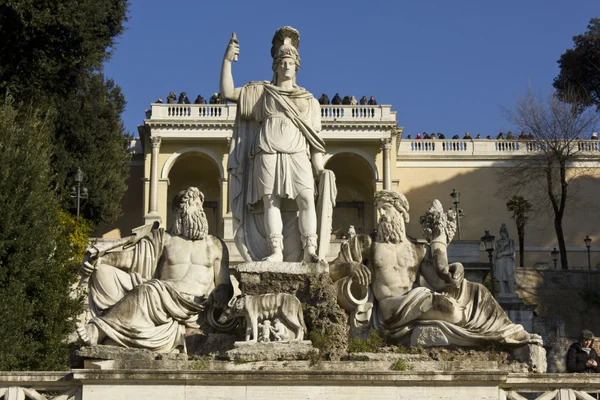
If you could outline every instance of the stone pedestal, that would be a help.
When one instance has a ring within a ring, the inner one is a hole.
[[[77,356],[83,359],[83,369],[121,369],[172,370],[187,369],[188,365],[188,356],[182,353],[166,354],[160,354],[149,350],[143,349],[125,348],[116,346],[100,345],[83,347],[75,352]]]
[[[226,356],[229,360],[236,362],[274,361],[283,361],[312,360],[318,358],[319,350],[313,347],[311,341],[306,340],[304,341],[295,341],[260,343],[250,343],[242,341],[234,343],[234,349],[227,351]]]
[[[233,271],[234,275],[238,281],[240,290],[245,295],[256,295],[272,293],[287,293],[295,295],[302,302],[304,318],[308,333],[305,337],[311,340],[314,347],[318,348],[323,359],[334,360],[339,360],[346,352],[348,337],[348,325],[346,313],[338,305],[334,287],[330,277],[328,263],[294,263],[284,262],[278,263],[262,261],[242,263],[236,266]]]
[[[518,295],[513,293],[514,294],[500,294],[497,299],[498,302],[506,312],[513,323],[522,325],[527,332],[533,332],[533,325],[534,311],[537,305],[527,305]]]

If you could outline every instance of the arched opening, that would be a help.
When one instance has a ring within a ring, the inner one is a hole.
[[[221,187],[220,170],[218,166],[212,158],[205,154],[200,152],[187,152],[178,156],[175,161],[169,172],[168,204],[167,217],[167,228],[172,225],[174,216],[171,207],[170,203],[178,192],[192,186],[196,187],[205,195],[204,205],[204,209],[209,226],[209,233],[220,237],[222,232],[222,221],[220,211],[220,197]]]
[[[338,238],[348,231],[350,225],[354,226],[357,233],[371,233],[375,227],[373,202],[374,190],[373,185],[375,174],[370,163],[358,154],[342,152],[334,155],[327,161],[326,168],[333,171],[336,177],[336,184],[338,192],[335,209],[333,215],[333,234]]]

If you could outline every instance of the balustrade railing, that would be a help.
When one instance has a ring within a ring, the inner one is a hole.
[[[161,104],[155,103],[147,113],[146,118],[156,120],[217,120],[232,121],[236,118],[237,104]],[[321,114],[322,120],[331,122],[338,121],[396,121],[396,112],[392,111],[390,105],[364,106],[336,105],[325,105],[321,107]]]
[[[406,156],[429,155],[433,156],[447,154],[483,156],[494,155],[502,156],[511,155],[516,155],[539,152],[543,150],[544,142],[542,141],[528,140],[524,141],[518,140],[497,140],[455,139],[401,139],[398,145],[398,155]],[[600,142],[595,140],[576,140],[572,142],[573,150],[577,152],[588,153],[600,153]]]

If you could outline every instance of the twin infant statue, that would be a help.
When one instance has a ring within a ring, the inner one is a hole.
[[[136,229],[131,236],[112,243],[93,246],[86,253],[80,270],[88,282],[89,304],[93,319],[77,328],[79,336],[88,345],[105,344],[148,349],[160,353],[185,352],[185,327],[221,328],[232,318],[243,317],[246,324],[246,341],[267,341],[302,340],[306,332],[302,304],[293,294],[279,293],[235,296],[230,279],[228,250],[223,240],[208,234],[208,224],[203,208],[204,195],[196,188],[192,187],[177,194],[172,203],[174,222],[169,230],[150,225]],[[239,105],[228,160],[230,203],[233,218],[235,244],[245,261],[284,262],[290,268],[302,264],[325,263],[336,193],[334,173],[324,169],[325,144],[318,134],[321,129],[321,108],[313,95],[296,84],[296,73],[300,66],[298,31],[285,26],[275,33],[271,49],[273,76],[272,81],[254,82],[235,88],[232,75],[232,63],[239,59],[239,43],[234,35],[226,49],[221,72],[221,96]],[[447,249],[456,229],[456,214],[445,210],[436,199],[420,221],[427,243],[417,242],[406,235],[405,224],[409,222],[409,203],[403,194],[386,190],[375,193],[375,199],[380,216],[376,238],[360,234],[343,243],[338,256],[329,266],[329,275],[337,286],[359,287],[370,299],[368,308],[349,299],[346,292],[338,290],[338,301],[349,313],[356,326],[385,332],[389,341],[403,342],[417,326],[435,326],[455,345],[476,346],[493,342],[509,345],[541,342],[539,336],[527,333],[522,326],[513,324],[488,290],[480,284],[466,281],[462,264],[448,262]]]

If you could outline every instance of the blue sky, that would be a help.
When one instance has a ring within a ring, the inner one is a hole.
[[[132,0],[126,32],[119,39],[112,58],[105,67],[105,74],[122,87],[128,104],[123,117],[127,129],[135,135],[151,102],[160,97],[166,100],[167,93],[185,91],[192,102],[198,94],[208,97],[219,90],[219,75],[223,53],[232,33],[236,31],[240,46],[239,62],[232,66],[236,87],[252,80],[268,80],[272,78],[270,50],[272,36],[278,27],[289,25],[301,31],[300,53],[302,62],[297,81],[317,97],[322,93],[361,96],[375,96],[379,104],[391,104],[398,113],[398,124],[405,127],[405,135],[426,131],[450,134],[479,133],[483,136],[509,130],[511,126],[504,117],[503,107],[513,107],[517,96],[524,94],[529,84],[542,93],[547,93],[558,71],[557,60],[566,49],[572,47],[572,37],[585,31],[590,18],[600,16],[600,0],[444,1],[282,1]]]

